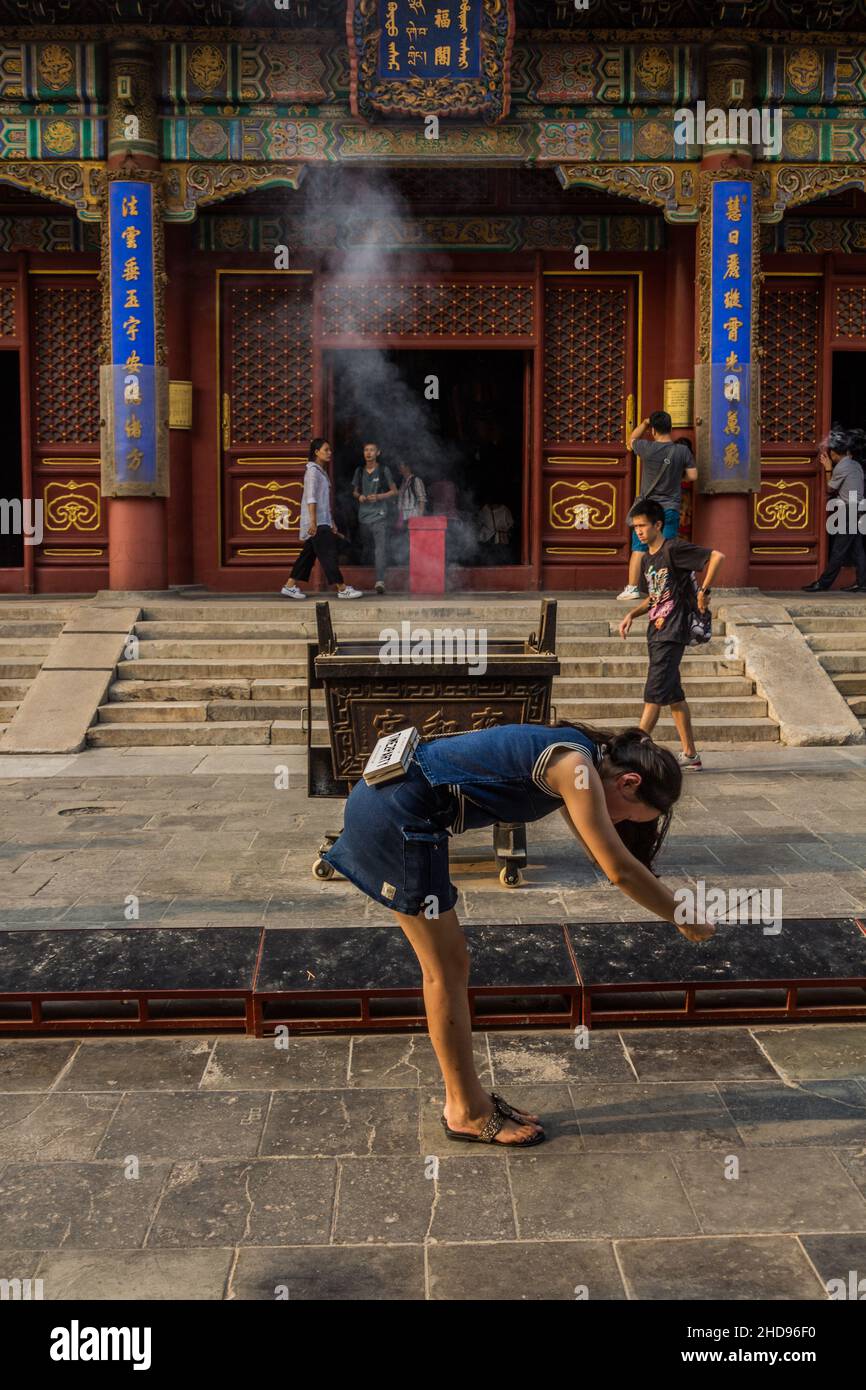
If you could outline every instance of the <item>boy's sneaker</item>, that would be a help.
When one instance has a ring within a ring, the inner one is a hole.
[[[374,587],[376,594],[385,594],[385,586],[383,581],[377,581]]]
[[[347,585],[337,591],[337,599],[355,599],[363,596],[362,591],[356,589],[351,586]]]
[[[681,752],[677,755],[679,764],[683,770],[702,770],[702,761],[699,753],[689,756]]]
[[[640,600],[641,596],[638,586],[628,585],[617,596],[618,600],[625,601]]]
[[[281,595],[295,599],[305,599],[307,596],[305,592],[301,591],[297,585],[286,585],[280,590]]]

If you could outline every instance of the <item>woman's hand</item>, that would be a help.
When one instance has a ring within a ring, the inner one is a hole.
[[[694,942],[702,942],[712,937],[715,933],[716,929],[715,925],[707,923],[699,924],[684,924],[680,925],[675,923],[679,931],[690,940]]]

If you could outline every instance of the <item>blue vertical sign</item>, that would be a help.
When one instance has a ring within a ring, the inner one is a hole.
[[[157,454],[155,358],[156,338],[154,272],[153,186],[149,182],[113,181],[109,185],[109,226],[112,377],[114,402],[114,461],[116,482],[157,486]]]
[[[752,297],[752,248],[753,226],[752,185],[747,181],[717,181],[712,189],[711,384],[710,479],[714,482],[740,482],[747,488],[750,479],[751,447]]]
[[[453,81],[462,78],[478,78],[481,74],[481,21],[484,0],[379,0],[380,45],[379,50],[379,78],[409,79],[414,78],[446,78]]]

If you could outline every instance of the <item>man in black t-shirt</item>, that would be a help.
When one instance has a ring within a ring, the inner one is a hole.
[[[639,591],[646,596],[639,606],[631,610],[621,622],[619,630],[623,640],[627,637],[635,617],[648,613],[647,633],[649,664],[640,728],[649,733],[655,728],[662,706],[669,705],[683,748],[678,760],[684,769],[701,770],[702,764],[695,747],[689,709],[681,683],[679,668],[689,638],[692,617],[696,608],[702,613],[707,610],[712,581],[724,558],[723,554],[676,538],[664,539],[664,508],[650,499],[645,505],[645,512],[632,516],[635,533],[648,548],[642,556]],[[695,594],[693,574],[707,568],[704,582]]]

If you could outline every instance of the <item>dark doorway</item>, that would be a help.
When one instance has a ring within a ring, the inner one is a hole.
[[[831,422],[837,422],[845,428],[866,428],[866,353],[854,351],[834,351],[833,356],[831,413]]]
[[[354,542],[350,560],[360,563],[351,479],[362,460],[363,444],[374,441],[399,486],[399,461],[406,458],[426,485],[429,512],[449,514],[448,562],[468,566],[521,564],[523,528],[525,353],[515,351],[354,349],[329,352],[331,423],[337,520]],[[491,521],[500,529],[490,537]]]
[[[4,440],[0,460],[0,499],[10,504],[17,503],[16,514],[22,517],[22,495],[19,355],[17,351],[0,351],[0,419],[3,423]],[[13,506],[2,507],[2,524],[0,528],[0,568],[21,567],[24,562],[24,541],[20,526],[16,535],[12,531]]]

